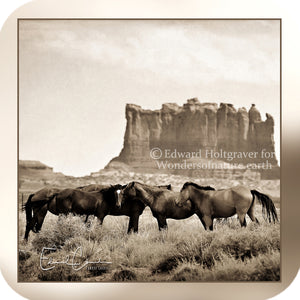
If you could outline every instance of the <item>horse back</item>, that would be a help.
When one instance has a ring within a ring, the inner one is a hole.
[[[101,205],[103,202],[103,196],[101,193],[97,192],[86,192],[79,190],[74,190],[72,193],[72,211],[79,214],[94,213],[100,204]]]
[[[191,216],[194,212],[193,206],[191,202],[188,199],[188,201],[184,203],[182,207],[177,206],[175,202],[179,195],[179,193],[172,191],[167,190],[162,192],[160,196],[155,199],[155,203],[152,209],[155,212],[163,215],[167,218],[179,219],[183,219]]]
[[[101,191],[103,189],[108,188],[111,186],[109,185],[93,184],[92,184],[85,186],[76,188],[78,189],[85,192],[90,192]]]
[[[249,198],[249,196],[252,200],[252,196],[249,188],[248,188],[243,185],[238,185],[227,189],[211,191],[207,191],[207,192],[209,195],[211,197],[219,199],[225,199],[228,201],[236,197],[241,198],[239,197],[245,198]]]
[[[57,213],[68,213],[72,211],[72,203],[74,200],[74,189],[68,189],[70,188],[66,189],[65,189],[59,192],[53,200],[53,206],[55,202],[55,204]]]
[[[253,199],[253,197],[249,188],[243,185],[237,185],[239,186],[232,187],[232,195],[233,199],[239,203],[242,201],[246,203],[252,203]]]
[[[207,205],[211,205],[211,209],[213,214],[217,217],[226,217],[231,215],[235,213],[236,211],[241,209],[245,207],[250,207],[253,198],[249,189],[242,185],[238,185],[240,186],[235,186],[231,188],[226,189],[217,191],[209,191],[208,196],[209,200]]]
[[[48,187],[46,187],[40,190],[35,193],[31,200],[31,202],[39,201],[48,199],[49,198],[55,193],[57,193],[61,191],[60,189],[56,188]]]

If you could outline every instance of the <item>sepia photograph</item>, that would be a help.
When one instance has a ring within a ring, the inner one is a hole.
[[[279,282],[281,278],[280,200],[281,114],[281,19],[24,19],[18,20],[18,282]]]

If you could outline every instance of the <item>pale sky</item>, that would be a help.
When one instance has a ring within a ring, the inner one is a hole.
[[[279,160],[280,137],[280,21],[222,21],[192,20],[188,21],[142,20],[21,20],[19,28],[19,84],[20,88],[19,107],[20,122],[19,137],[20,159],[38,160],[67,175],[82,176],[103,168],[113,157],[117,156],[122,149],[126,123],[125,116],[125,103],[136,103],[144,108],[159,109],[163,103],[172,102],[182,105],[187,99],[196,97],[202,102],[224,102],[233,103],[236,108],[243,107],[249,108],[254,102],[265,120],[265,113],[270,113],[275,119],[275,144],[277,157]]]

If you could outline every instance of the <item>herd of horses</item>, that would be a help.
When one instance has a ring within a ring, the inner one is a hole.
[[[93,184],[76,188],[60,189],[49,187],[44,188],[29,196],[24,208],[26,213],[26,219],[25,240],[28,240],[30,230],[36,233],[41,230],[46,215],[48,211],[56,215],[73,213],[75,215],[86,215],[85,223],[90,215],[96,216],[101,225],[106,215],[120,216],[121,215],[129,216],[128,233],[132,232],[138,232],[139,217],[148,205],[151,210],[153,215],[157,220],[159,230],[167,229],[167,218],[182,219],[188,218],[194,214],[198,216],[205,229],[213,230],[213,220],[216,218],[228,218],[237,213],[241,226],[246,226],[246,221],[245,217],[247,213],[251,220],[258,223],[255,213],[255,207],[256,199],[261,203],[263,214],[267,216],[269,222],[273,222],[278,221],[276,209],[273,202],[270,197],[255,190],[251,190],[244,186],[237,186],[222,190],[216,190],[209,186],[201,186],[192,182],[186,182],[182,187],[179,193],[172,190],[171,185],[155,186],[145,184],[133,181],[125,185],[105,185]]]

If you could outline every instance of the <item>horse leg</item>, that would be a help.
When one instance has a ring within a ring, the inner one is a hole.
[[[209,226],[209,230],[212,231],[213,231],[213,218],[211,218],[211,225]]]
[[[88,214],[87,213],[86,218],[84,222],[85,226],[88,228],[90,228],[92,223],[91,218],[88,217],[92,216]]]
[[[31,230],[36,233],[36,231],[34,229],[36,222],[37,218],[36,218],[35,214],[34,214],[31,220],[32,221],[30,221],[26,224],[26,228],[24,238],[26,240],[28,240],[29,234],[29,233]]]
[[[250,218],[252,221],[257,223],[258,225],[259,223],[259,222],[257,218],[255,217],[254,212],[254,205],[252,205],[248,211],[247,213]]]
[[[139,213],[134,213],[130,215],[129,223],[128,227],[127,234],[130,234],[132,232],[137,233],[138,231],[138,225],[139,217]]]
[[[127,234],[130,234],[133,230],[133,218],[134,217],[130,216],[128,227]]]
[[[206,215],[206,216],[203,217],[203,221],[205,224],[205,229],[207,230],[208,227],[210,231],[213,231],[213,221],[211,216]]]
[[[239,214],[238,215],[238,216],[240,223],[242,227],[246,227],[247,225],[245,216],[247,215],[245,213],[241,213]]]
[[[29,225],[30,230],[31,230],[35,233],[37,233],[37,228],[36,230],[38,220],[39,210],[38,208],[34,208],[33,211],[33,216],[31,221]]]
[[[86,218],[84,222],[85,223],[87,223],[89,216],[87,213]]]
[[[104,218],[105,217],[101,217],[99,218],[98,216],[100,226],[102,226]]]
[[[167,222],[166,223],[166,218],[164,216],[160,215],[158,215],[157,218],[159,229],[159,231],[168,229]]]
[[[132,221],[132,225],[134,233],[137,233],[138,232],[139,216],[140,216],[138,212],[134,213],[131,217]]]
[[[45,217],[47,213],[47,205],[44,205],[39,211],[37,215],[36,232],[39,232],[43,224]]]
[[[101,214],[96,214],[97,219],[98,218],[100,226],[103,224],[103,221],[106,215],[107,214],[99,213]]]
[[[197,215],[199,218],[205,230],[207,229],[206,226],[205,222],[204,221],[202,216],[197,214]]]
[[[34,230],[34,226],[36,222],[36,218],[32,218],[31,221],[26,224],[26,228],[24,238],[27,242],[29,236],[29,232],[32,230],[34,232],[35,232]]]
[[[137,214],[133,216],[133,229],[136,234],[138,232],[139,218],[139,214]]]
[[[260,224],[257,218],[255,217],[253,212],[249,212],[248,210],[248,213],[247,213],[250,218],[252,221],[258,223],[256,224]]]

